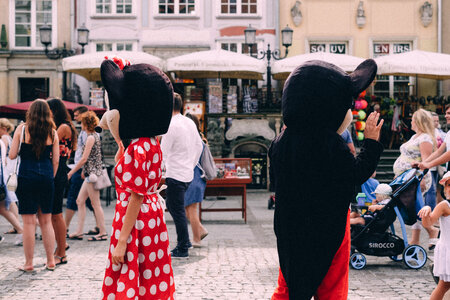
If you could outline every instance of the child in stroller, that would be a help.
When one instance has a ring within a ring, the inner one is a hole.
[[[371,219],[367,218],[363,224],[351,225],[351,250],[350,265],[355,269],[362,269],[366,264],[366,259],[364,255],[381,256],[387,256],[393,260],[398,261],[402,260],[409,268],[418,269],[424,266],[427,260],[427,253],[420,245],[408,245],[406,229],[405,225],[411,225],[415,223],[417,219],[417,212],[423,205],[422,195],[420,191],[420,183],[424,175],[428,170],[421,172],[415,169],[411,169],[398,176],[390,185],[394,191],[392,193],[391,199],[375,213]],[[397,218],[400,224],[403,239],[395,234],[395,229],[393,224]]]
[[[366,212],[362,215],[355,211],[350,214],[350,225],[357,225],[355,224],[365,225],[373,219],[374,219],[378,211],[382,209],[390,200],[390,196],[392,192],[392,188],[387,184],[379,184],[373,193],[374,193],[376,198],[372,201],[372,205],[369,206]]]

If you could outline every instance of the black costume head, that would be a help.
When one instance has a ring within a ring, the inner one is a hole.
[[[147,64],[125,65],[121,61],[114,58],[114,61],[110,60],[103,61],[101,68],[101,77],[109,98],[109,110],[103,117],[99,127],[106,129],[109,128],[117,141],[142,137],[151,137],[164,134],[167,132],[171,119],[173,103],[173,87],[168,77],[159,69]]]
[[[322,61],[310,61],[303,64],[296,68],[288,78],[284,87],[282,102],[283,120],[287,127],[296,131],[309,131],[313,128],[318,129],[329,129],[335,131],[340,127],[348,111],[352,107],[353,98],[356,98],[361,92],[367,88],[374,79],[377,71],[377,66],[374,60],[368,59],[359,65],[353,73],[349,75],[344,71],[335,65]]]

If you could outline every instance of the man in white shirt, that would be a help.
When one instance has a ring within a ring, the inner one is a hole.
[[[177,245],[171,252],[172,258],[187,258],[190,245],[187,221],[184,205],[184,196],[187,189],[194,176],[194,169],[201,155],[203,148],[202,142],[195,123],[190,119],[181,115],[182,101],[180,94],[174,93],[174,101],[172,117],[168,131],[162,138],[161,147],[166,173],[165,173],[167,189],[166,195],[167,195],[166,203],[169,211],[173,218],[176,227],[177,237]]]

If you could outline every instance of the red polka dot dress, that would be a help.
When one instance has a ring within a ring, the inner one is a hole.
[[[164,211],[156,193],[161,177],[161,166],[162,154],[159,143],[155,138],[140,138],[132,141],[115,167],[115,185],[118,198],[112,228],[111,241],[108,255],[108,259],[102,291],[102,299],[173,299],[175,288],[169,248],[168,234],[164,216]],[[134,226],[127,241],[127,247],[125,255],[125,263],[117,265],[111,263],[111,256],[114,249],[117,244],[131,191],[144,196],[144,200]]]

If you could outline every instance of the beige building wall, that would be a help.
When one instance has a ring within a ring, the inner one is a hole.
[[[10,4],[15,2],[8,0],[2,0],[2,8],[0,11],[0,27],[3,23],[6,27],[8,44],[6,49],[0,48],[0,90],[2,94],[0,98],[0,105],[17,103],[20,99],[19,78],[48,78],[49,86],[48,94],[51,96],[61,97],[62,79],[62,71],[61,60],[50,60],[45,56],[44,51],[34,50],[24,50],[12,49],[11,42],[10,30],[10,26],[14,21],[14,14],[10,14],[11,10]],[[52,26],[53,30],[57,30],[57,43],[52,47],[63,47],[65,42],[68,48],[71,44],[71,1],[65,0],[56,0],[56,12],[57,22],[56,26]]]
[[[437,51],[437,0],[427,0],[432,4],[433,10],[432,22],[426,27],[422,24],[420,10],[425,1],[421,0],[378,0],[362,1],[366,19],[366,23],[361,29],[357,26],[356,19],[359,0],[302,0],[300,6],[303,21],[296,27],[291,16],[291,9],[295,4],[297,0],[280,0],[280,28],[284,28],[287,23],[294,30],[292,46],[288,56],[292,56],[309,52],[309,41],[348,41],[348,47],[347,54],[367,58],[373,57],[373,42],[412,42],[412,48],[428,51]],[[436,81],[419,79],[419,95],[436,95]]]
[[[442,0],[442,52],[448,54],[450,54],[450,0]],[[442,89],[443,95],[450,95],[450,80],[444,80],[443,83]]]

